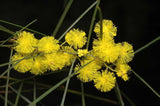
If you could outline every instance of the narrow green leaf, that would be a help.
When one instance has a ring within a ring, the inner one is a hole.
[[[82,106],[85,106],[85,99],[84,88],[82,80],[81,82],[81,92],[82,102]]]
[[[15,106],[17,106],[19,101],[19,99],[22,89],[23,85],[23,81],[22,81],[18,91],[17,96],[15,102]]]
[[[7,76],[6,86],[5,93],[5,101],[4,106],[7,106],[8,98],[8,87],[10,74],[10,71],[11,67],[10,69],[11,64],[9,64],[8,66],[8,70],[7,73],[8,71]],[[13,54],[13,49],[11,49],[9,63],[11,60],[11,58]]]
[[[1,46],[11,39],[12,39],[13,36],[11,36],[9,37],[0,44],[0,46]]]
[[[21,28],[24,28],[24,27],[25,26],[20,26],[20,25],[9,22],[2,20],[0,20],[0,22],[8,24],[14,26]],[[36,33],[43,36],[48,36],[40,32],[27,28],[25,28],[25,29],[32,32]]]
[[[134,102],[121,90],[121,93],[124,98],[129,102],[131,106],[136,106]]]
[[[81,67],[75,72],[73,73],[69,76],[65,78],[55,85],[45,92],[35,100],[30,104],[27,106],[33,106],[33,105],[41,100],[53,91],[57,88],[62,84],[68,80],[70,78],[74,76],[76,72],[77,72],[87,65],[94,61],[94,58],[93,60],[89,62]]]
[[[64,12],[63,12],[61,17],[54,31],[53,32],[52,36],[55,36],[57,33],[65,17],[67,13],[70,8],[73,1],[74,0],[69,0],[69,1],[64,10]]]
[[[60,36],[58,40],[61,40],[65,35],[75,24],[79,22],[82,17],[87,13],[97,4],[97,0],[90,6],[88,7],[90,8],[88,8],[78,17],[68,29]]]
[[[148,47],[159,40],[160,40],[160,36],[156,38],[150,42],[140,48],[134,52],[136,54]]]
[[[109,99],[100,97],[94,95],[88,94],[85,93],[85,95],[84,93],[85,97],[91,98],[97,100],[104,101],[102,102],[107,102],[112,104],[116,104],[118,103],[114,100]],[[66,91],[69,93],[75,94],[80,96],[83,94],[80,92],[75,90],[69,89]],[[36,81],[36,85],[39,86],[46,88],[48,88],[46,89],[53,87],[50,85],[45,84],[37,82]],[[15,81],[17,81],[17,83],[22,81],[22,79],[19,79],[10,77],[10,80]],[[33,81],[25,81],[24,83],[28,84],[32,84],[33,86]],[[59,87],[58,91],[59,90],[64,90],[64,88]],[[1,77],[5,79],[6,79],[6,76]]]
[[[63,95],[60,106],[64,106],[64,104],[67,92],[70,80],[70,78],[69,78],[66,83],[66,84]],[[71,66],[69,71],[68,76],[70,76],[72,72],[74,64],[76,59],[74,59]]]
[[[86,49],[90,48],[89,47],[90,40],[93,27],[95,19],[97,12],[98,7],[100,3],[100,0],[96,0],[97,2],[97,4],[94,11],[91,22],[89,30],[88,36],[87,40],[88,38]]]
[[[99,14],[100,26],[100,37],[102,40],[103,27],[103,26],[102,22],[103,18],[102,12],[100,7],[98,7]]]
[[[16,34],[12,31],[1,25],[0,26],[0,30],[8,33],[12,35]]]
[[[33,93],[33,101],[36,100],[36,82],[34,78],[34,82]],[[37,104],[33,105],[36,106],[36,105]]]
[[[16,60],[16,63],[3,72],[0,76],[0,78],[3,76],[9,71],[16,65],[21,61],[25,58],[18,60]],[[5,63],[5,65],[8,64],[10,64],[14,61],[12,61],[8,63]],[[0,66],[1,66],[1,65],[0,64]]]
[[[21,94],[19,94],[20,97],[29,104],[32,102],[27,98]],[[18,91],[11,86],[9,86],[12,90],[14,92],[17,94],[18,94]]]
[[[14,104],[9,100],[7,100],[7,103],[12,106],[14,106]],[[5,100],[5,97],[1,95],[0,94],[0,98],[4,100]]]
[[[32,24],[36,22],[38,20],[36,19],[34,20],[28,24],[18,31],[19,32],[23,31],[25,29],[31,25]]]
[[[33,58],[34,57],[40,56],[45,54],[39,54],[39,55],[32,56],[32,54],[30,54],[24,57],[24,58],[18,60],[12,61],[11,62],[7,62],[7,63],[0,64],[0,67],[2,67],[15,62],[17,62],[17,63],[15,63],[15,65],[18,64],[21,61],[25,59]],[[33,53],[34,54],[34,53]]]
[[[117,96],[118,101],[120,106],[124,106],[124,104],[121,94],[117,81],[116,80],[115,88],[115,92]]]
[[[143,78],[138,75],[135,71],[131,70],[134,75],[147,86],[159,99],[160,97],[160,95],[147,83]]]

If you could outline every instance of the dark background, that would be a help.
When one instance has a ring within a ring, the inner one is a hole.
[[[149,42],[160,35],[159,31],[160,25],[159,7],[158,0],[101,0],[101,7],[104,19],[111,19],[116,26],[118,30],[117,35],[115,38],[117,42],[126,41],[133,45],[135,51],[136,50]],[[46,34],[51,35],[63,11],[66,4],[67,0],[10,0],[5,0],[0,2],[0,19],[18,24],[24,26],[26,25],[35,19],[39,20],[28,28],[30,28]],[[160,71],[159,67],[160,63],[159,61],[160,57],[160,51],[159,50],[160,42],[158,41],[146,49],[142,51],[135,55],[134,59],[129,63],[132,68],[136,72],[148,82],[156,91],[160,93],[159,83],[160,79],[159,77]],[[120,79],[118,79],[120,89],[130,97],[137,106],[145,105],[149,105],[156,106],[160,105],[160,101],[157,96],[152,93],[143,83],[132,74],[131,75],[130,81],[124,82]],[[67,15],[56,37],[57,39],[59,34],[60,36],[81,14],[96,0],[75,0],[72,5],[70,10]],[[47,106],[59,106],[63,93],[62,91],[54,91],[41,101]],[[36,77],[36,80],[42,82],[52,85],[56,84],[59,81],[64,78],[68,74],[65,72],[59,72],[61,73],[51,75],[47,77],[45,76],[40,76]],[[111,99],[116,100],[114,90],[108,93],[102,93],[95,89],[92,83],[84,84],[85,88],[85,92],[103,97],[107,97]],[[88,32],[94,8],[88,14],[75,25],[75,27],[84,30],[87,34]],[[68,94],[65,102],[66,106],[81,106],[81,97],[73,94]],[[8,62],[10,50],[7,48],[1,48],[0,63]],[[86,105],[88,106],[92,105],[99,106],[105,106],[110,104],[100,101],[92,99],[86,98]],[[73,89],[80,90],[80,81],[75,78],[72,78],[69,88]],[[12,70],[11,75],[12,77],[21,78],[32,76],[29,74],[21,74]],[[0,24],[8,28],[14,32],[20,29],[0,22]],[[6,33],[0,31],[0,40],[3,40],[11,36]],[[38,91],[38,96],[46,90]],[[0,80],[1,86],[6,80]],[[129,103],[124,99],[126,106],[129,106]],[[0,99],[0,105],[3,105],[3,101],[4,100]],[[0,72],[3,72],[6,67],[1,68]],[[12,94],[8,97],[14,100]],[[19,104],[27,105],[23,102]],[[98,16],[95,20],[98,21]],[[40,106],[43,104],[37,104]],[[29,88],[30,86],[25,85]]]

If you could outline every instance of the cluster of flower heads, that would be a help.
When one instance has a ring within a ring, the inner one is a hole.
[[[75,56],[67,53],[65,52],[70,52],[74,53],[75,52],[74,49],[70,48],[69,46],[65,46],[61,47],[58,43],[59,43],[58,40],[54,39],[54,37],[48,36],[43,37],[39,40],[35,38],[33,34],[29,32],[24,31],[19,33],[18,33],[15,41],[16,45],[14,48],[16,52],[12,57],[13,65],[15,70],[16,70],[19,72],[24,73],[29,71],[33,74],[37,75],[42,74],[45,72],[49,70],[55,71],[56,70],[61,69],[65,66],[66,66],[70,65],[74,57]]]
[[[31,73],[36,75],[41,74],[49,70],[55,71],[61,69],[66,66],[69,66],[72,62],[75,57],[79,62],[74,69],[76,73],[77,78],[84,82],[88,82],[93,81],[96,88],[102,92],[107,92],[114,88],[116,80],[116,76],[121,78],[125,81],[129,80],[128,73],[131,68],[128,64],[134,56],[133,46],[126,42],[115,43],[114,38],[117,32],[117,28],[116,28],[111,20],[105,20],[105,19],[101,21],[103,27],[101,32],[100,23],[96,23],[94,30],[97,36],[97,39],[94,39],[92,50],[82,49],[87,41],[86,33],[84,31],[77,29],[73,29],[68,32],[65,37],[65,42],[60,45],[59,46],[59,41],[50,36],[46,36],[41,38],[40,40],[36,39],[32,33],[24,31],[17,34],[18,35],[15,41],[16,45],[14,48],[16,52],[12,58],[14,68],[16,70],[23,73],[30,71]],[[64,43],[68,44],[64,47]]]

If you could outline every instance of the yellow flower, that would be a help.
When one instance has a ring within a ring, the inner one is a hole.
[[[95,55],[99,57],[99,58],[105,62],[111,63],[115,62],[118,58],[119,54],[119,46],[116,45],[113,41],[107,42],[106,41],[102,39],[103,40],[94,40],[93,44],[93,48]]]
[[[44,56],[37,56],[39,57],[35,57],[34,60],[33,64],[30,71],[31,73],[37,75],[42,74],[48,70],[44,67],[43,60],[44,62],[45,58]]]
[[[39,52],[48,53],[54,52],[58,51],[60,47],[58,43],[58,40],[54,39],[55,38],[51,36],[47,36],[42,38],[39,40],[38,46],[38,50]]]
[[[87,49],[81,50],[83,49],[78,49],[78,56],[81,57],[87,54],[88,52],[88,50]]]
[[[68,66],[73,62],[74,54],[75,53],[74,49],[69,47],[70,46],[63,46],[62,49],[62,53],[61,51],[62,55],[61,53],[62,57],[63,61],[64,59],[64,64]]]
[[[101,66],[95,62],[98,62],[96,60],[92,62],[85,66],[80,70],[77,72],[78,76],[77,74],[77,78],[84,82],[88,82],[93,80],[94,77],[97,72],[97,70],[101,68]],[[92,60],[94,59],[92,58],[84,60],[81,62],[81,66],[85,65],[86,64]],[[75,72],[76,71],[81,67],[77,65],[75,68]]]
[[[118,44],[120,49],[120,53],[119,51],[120,55],[118,61],[122,63],[127,63],[132,60],[133,56],[134,58],[134,53],[132,45],[130,45],[130,44],[126,42],[123,42]]]
[[[77,29],[73,29],[71,30],[66,34],[65,39],[68,44],[72,46],[76,49],[78,48],[82,48],[85,44],[87,39],[85,35],[87,34],[83,31],[81,31]]]
[[[12,61],[15,61],[15,62],[12,63],[14,69],[19,72],[24,73],[30,70],[33,64],[33,58],[24,59],[23,58],[26,56],[20,54],[16,53],[16,54],[12,56]],[[24,60],[22,60],[19,62],[20,59],[22,59]],[[17,60],[18,61],[16,61],[16,60]],[[18,63],[17,64],[17,62],[18,62]]]
[[[129,79],[128,74],[127,74],[130,69],[131,69],[129,65],[128,64],[118,63],[117,62],[115,70],[118,71],[116,73],[118,77],[120,77],[125,81],[127,81]]]
[[[103,30],[102,35],[103,33],[102,38],[105,39],[109,39],[109,40],[113,38],[113,36],[116,36],[117,29],[114,25],[112,21],[110,20],[103,19],[102,22],[102,28],[103,26],[102,32]],[[94,30],[94,32],[98,35],[96,36],[100,37],[100,22],[98,23],[96,23]]]
[[[94,86],[99,90],[102,92],[107,92],[113,89],[115,85],[116,79],[116,78],[113,73],[106,70],[103,71],[102,69],[102,72],[97,72],[96,76],[95,74],[95,79],[93,80],[95,84]]]
[[[14,49],[18,52],[20,53],[27,54],[32,53],[35,49],[37,46],[38,41],[34,36],[33,34],[29,32],[23,31],[24,32],[20,32],[18,35],[18,37],[16,41],[15,41],[17,45],[16,46]]]
[[[57,51],[59,52],[55,52],[50,54],[45,55],[46,58],[43,62],[46,68],[53,71],[60,69],[64,68],[63,67],[71,64],[73,60],[74,56],[72,54],[68,54],[68,53],[61,51]],[[62,49],[64,50],[69,51],[73,51],[68,49],[70,48],[65,47],[65,48]]]

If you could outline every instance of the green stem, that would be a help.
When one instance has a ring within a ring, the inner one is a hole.
[[[16,24],[2,20],[0,20],[0,22],[8,24],[14,26],[21,28],[24,28],[24,27],[17,24]],[[27,30],[38,34],[43,36],[47,36],[46,35],[40,32],[27,28],[25,28]]]
[[[22,81],[18,91],[17,96],[15,102],[15,106],[19,105],[18,104],[19,99],[21,91],[22,91],[23,83],[23,81]]]
[[[150,42],[140,48],[134,52],[136,54],[144,49],[148,47],[157,41],[160,40],[160,36],[156,38]]]
[[[0,47],[8,47],[9,48],[15,46],[13,45],[0,45]]]
[[[12,31],[1,25],[0,26],[0,30],[8,33],[12,35],[16,34]],[[0,21],[1,21],[1,20],[0,19]]]
[[[98,6],[99,15],[100,23],[100,37],[102,40],[103,35],[102,37],[103,30],[103,26],[102,22],[103,18],[102,12],[100,7]]]
[[[76,71],[69,76],[65,78],[55,85],[41,95],[35,100],[27,106],[33,106],[33,105],[41,100],[49,94],[54,90],[59,87],[59,86],[65,82],[70,78],[72,77],[79,71],[84,67],[94,61],[94,59],[91,61],[79,68],[80,69]]]
[[[21,94],[20,96],[19,94],[20,97],[28,103],[30,104],[32,102],[30,100]],[[14,92],[17,94],[18,94],[18,91],[16,90],[11,86],[9,86],[12,90]]]
[[[118,102],[119,100],[119,105],[122,106],[124,106],[124,104],[121,94],[117,81],[116,80],[115,87],[115,91],[117,96]]]
[[[131,70],[135,76],[147,86],[159,99],[160,97],[160,95],[147,83],[143,78],[138,75],[135,71]]]
[[[36,22],[38,20],[36,19],[34,20],[28,24],[18,31],[19,32],[23,31],[25,29],[31,25],[32,24]]]
[[[61,104],[60,106],[64,106],[64,104],[67,92],[70,80],[70,78],[69,78],[66,83],[66,84],[63,95],[62,99]],[[72,72],[74,64],[76,59],[74,59],[71,66],[70,70],[68,74],[68,76],[70,76]]]
[[[67,13],[70,8],[73,1],[74,0],[70,0],[65,8],[65,9],[56,27],[54,31],[53,32],[52,36],[55,36],[57,33],[65,17]]]
[[[7,79],[6,83],[5,96],[5,106],[7,106],[8,98],[8,87],[10,74],[10,68],[11,70],[10,66],[11,68],[11,64],[9,64],[8,67]],[[9,61],[10,63],[11,59],[13,53],[13,49],[11,49],[10,57]]]
[[[0,67],[2,67],[15,62],[19,62],[14,64],[17,64],[21,61],[25,59],[27,59],[39,56],[45,55],[46,54],[41,54],[34,56],[31,55],[34,54],[33,52],[32,54],[30,54],[21,59],[13,61],[6,63],[0,64]]]
[[[88,13],[88,11],[92,9],[97,3],[97,1],[96,1],[90,6],[88,6],[90,7],[86,9],[74,22],[64,33],[60,36],[58,40],[61,40],[65,35],[75,24],[79,22],[82,17],[87,13]]]
[[[129,102],[131,106],[136,106],[134,102],[122,91],[121,92],[122,96]]]
[[[94,95],[88,94],[85,93],[84,95],[87,97],[97,100],[104,101],[102,102],[107,102],[113,104],[117,104],[117,102],[116,101],[105,98],[99,97]],[[81,96],[83,94],[81,92],[75,90],[69,89],[68,88],[67,92],[70,93]],[[38,83],[37,81],[36,85],[39,86],[46,88],[48,88],[46,89],[53,87],[50,85],[45,84],[41,83]],[[10,81],[11,80],[16,82],[14,82],[15,84],[22,81],[22,79],[19,79],[10,77]],[[32,84],[33,86],[33,81],[25,81],[24,83],[28,84]],[[64,90],[64,88],[63,87],[59,87],[58,91],[59,90]],[[2,78],[6,79],[8,77],[4,76]],[[10,82],[9,86],[11,84]],[[1,88],[3,88],[2,85]],[[37,90],[39,88],[38,86]]]
[[[10,36],[10,37],[3,41],[0,45],[1,46],[11,39],[12,39],[13,36]]]
[[[34,82],[33,93],[33,100],[36,100],[36,80],[34,78]],[[37,104],[33,105],[36,106],[36,105]]]
[[[11,101],[7,100],[8,104],[12,106],[14,106],[14,105]],[[0,98],[4,100],[5,100],[5,97],[1,95],[0,94]]]
[[[82,102],[82,106],[85,106],[85,99],[84,88],[82,80],[81,82],[81,92]]]
[[[93,27],[95,19],[97,12],[98,7],[100,3],[100,0],[97,0],[97,4],[94,11],[91,22],[89,31],[88,35],[88,39],[86,49],[88,49],[89,48],[89,44],[90,40]]]
[[[16,60],[17,62],[6,70],[1,74],[0,73],[0,78],[3,76],[9,71],[16,65],[24,59],[19,59],[21,60]],[[11,64],[13,62],[10,62],[6,64]]]

